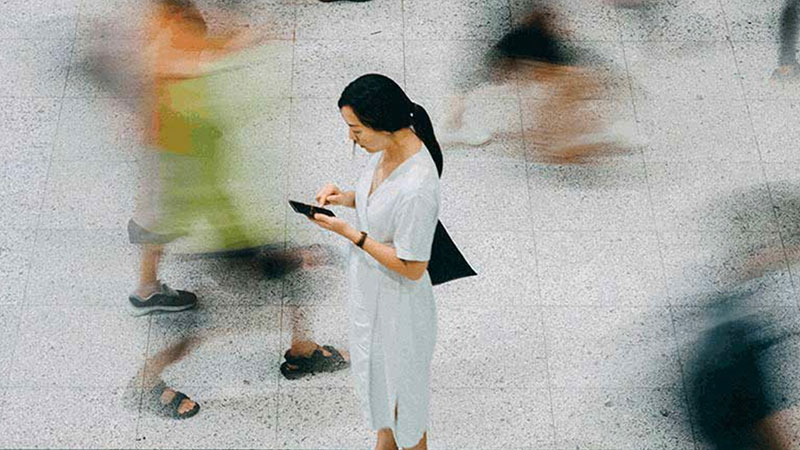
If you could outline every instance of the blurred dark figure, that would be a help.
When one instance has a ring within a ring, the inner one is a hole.
[[[779,66],[774,73],[774,77],[778,79],[794,79],[800,77],[800,65],[797,60],[798,22],[800,19],[800,0],[786,0],[781,14],[780,23],[780,41]]]
[[[749,294],[739,292],[720,299],[708,312],[707,327],[697,343],[695,360],[688,370],[689,397],[692,404],[698,430],[716,450],[773,449],[791,449],[791,437],[781,424],[786,420],[781,416],[788,415],[789,421],[797,421],[796,399],[781,398],[776,384],[781,381],[770,377],[769,368],[775,367],[776,349],[787,346],[791,333],[757,313],[745,314],[741,305],[742,297]]]
[[[524,21],[522,26],[507,34],[497,45],[495,55],[496,64],[515,64],[519,71],[529,74],[534,80],[545,85],[548,90],[547,99],[540,104],[537,123],[525,128],[530,142],[534,143],[537,154],[533,158],[548,162],[582,162],[603,150],[612,150],[627,139],[619,125],[608,123],[607,119],[587,111],[585,100],[603,97],[603,87],[600,82],[598,70],[579,56],[589,54],[588,50],[573,47],[555,35],[553,22],[548,14],[535,11]]]
[[[584,56],[591,54],[588,50],[571,45],[556,32],[557,11],[537,3],[519,26],[508,33],[496,44],[485,60],[489,77],[498,78],[510,73],[514,74],[511,78],[520,84],[522,89],[545,89],[546,96],[532,116],[522,119],[530,122],[523,126],[528,141],[534,144],[532,158],[543,162],[566,163],[586,162],[603,150],[616,150],[631,143],[635,133],[633,125],[615,121],[609,122],[608,118],[587,109],[587,100],[607,97],[606,87],[600,82],[600,70]],[[483,145],[493,137],[483,123],[465,127],[463,120],[465,109],[464,97],[456,97],[450,106],[451,111],[441,136],[442,143],[461,143],[474,146]]]
[[[735,189],[726,196],[716,198],[696,213],[727,217],[730,235],[721,249],[722,259],[712,266],[720,265],[726,275],[720,282],[717,291],[706,297],[696,340],[689,341],[684,354],[690,356],[685,367],[687,392],[696,427],[704,441],[716,450],[797,449],[800,444],[800,391],[796,378],[787,375],[795,373],[800,358],[800,318],[796,308],[764,306],[774,304],[774,281],[787,278],[789,267],[800,263],[800,229],[796,225],[800,216],[800,184],[776,180],[770,184],[772,207],[782,224],[782,239],[753,239],[754,231],[764,226],[764,217],[759,206],[763,204],[765,194],[762,186]],[[704,264],[698,271],[708,270],[717,275],[720,269]]]

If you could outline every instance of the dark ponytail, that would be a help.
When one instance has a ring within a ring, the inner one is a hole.
[[[421,106],[412,102],[413,108],[412,125],[415,133],[425,145],[429,152],[437,168],[438,173],[441,178],[443,168],[443,158],[440,146],[436,139],[431,120],[426,110]]]
[[[386,76],[378,74],[367,74],[356,79],[347,86],[342,93],[338,102],[338,107],[350,106],[361,122],[368,127],[378,131],[394,132],[404,128],[411,128],[427,148],[441,177],[443,166],[443,159],[441,149],[435,136],[431,120],[425,109],[421,106],[412,102],[398,84]]]

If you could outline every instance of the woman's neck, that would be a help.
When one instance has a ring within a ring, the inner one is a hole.
[[[388,164],[398,164],[417,153],[422,148],[422,142],[411,129],[406,128],[393,133],[391,144],[384,149],[384,162]]]

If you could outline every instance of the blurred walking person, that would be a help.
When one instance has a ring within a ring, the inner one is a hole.
[[[780,79],[795,79],[800,77],[800,64],[797,59],[797,53],[798,31],[800,16],[800,0],[785,0],[780,19],[779,30],[780,46],[778,67],[774,73],[774,77]]]

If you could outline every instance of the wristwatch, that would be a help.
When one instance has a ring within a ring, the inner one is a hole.
[[[354,244],[358,247],[362,249],[367,237],[367,233],[363,231],[361,231],[361,235],[360,239]]]

